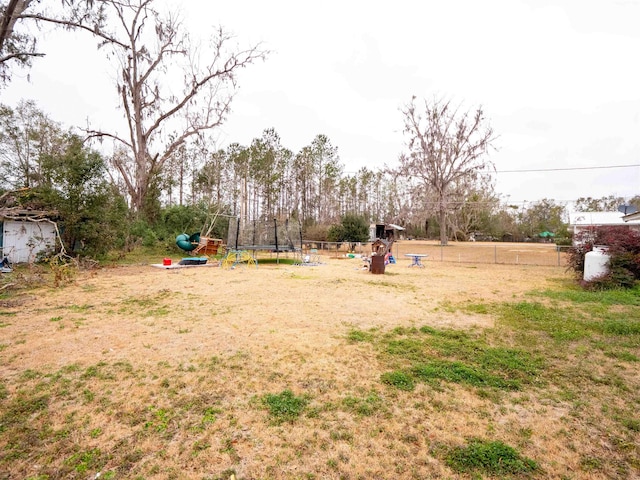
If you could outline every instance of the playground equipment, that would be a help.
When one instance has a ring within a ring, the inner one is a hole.
[[[190,235],[185,233],[181,234],[176,237],[176,245],[183,250],[190,253],[209,256],[213,256],[225,253],[225,245],[222,239],[212,238],[210,236],[216,221],[220,213],[217,212],[207,217],[207,223],[203,228],[201,232]]]
[[[222,239],[211,238],[202,236],[198,232],[190,235],[182,233],[176,237],[176,245],[183,250],[194,254],[207,255],[214,255],[223,254],[225,251],[225,245]]]
[[[245,264],[248,266],[253,266],[257,268],[258,264],[257,260],[246,250],[229,250],[223,259],[221,265],[224,268],[234,268],[240,264]]]
[[[396,231],[405,229],[401,227],[393,224],[378,224],[371,226],[370,233],[371,236],[375,235],[375,239],[372,238],[372,242],[371,246],[372,250],[370,261],[369,269],[372,274],[385,274],[385,265],[388,263],[396,263],[392,253],[392,249],[396,235]]]
[[[255,221],[243,223],[238,217],[235,222],[230,222],[227,243],[229,247],[235,250],[268,251],[276,253],[287,252],[300,252],[302,243],[302,232],[300,224],[297,220],[287,219],[283,222],[278,223],[277,218],[270,221]]]
[[[277,219],[261,221],[242,222],[239,216],[235,222],[230,222],[227,241],[228,251],[222,263],[223,266],[232,266],[244,263],[257,266],[256,252],[264,251],[276,254],[276,262],[278,262],[280,253],[291,252],[301,255],[302,237],[302,232],[300,224],[297,220],[288,219],[279,223]]]

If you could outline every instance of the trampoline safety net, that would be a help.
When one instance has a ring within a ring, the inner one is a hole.
[[[281,252],[296,251],[300,251],[302,239],[300,223],[296,220],[289,219],[282,221],[278,221],[274,219],[266,221],[254,221],[244,222],[237,220],[230,220],[227,244],[228,248],[238,250],[265,250]]]

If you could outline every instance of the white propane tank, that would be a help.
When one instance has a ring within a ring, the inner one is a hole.
[[[584,281],[590,281],[609,272],[609,254],[607,253],[608,247],[601,245],[594,245],[593,250],[585,254],[584,272],[583,277]]]

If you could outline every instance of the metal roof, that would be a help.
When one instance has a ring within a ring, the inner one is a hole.
[[[623,215],[623,220],[628,223],[629,222],[633,222],[637,220],[640,220],[640,212],[635,212],[633,213],[628,214],[624,216]]]
[[[569,224],[572,226],[612,226],[619,225],[640,224],[640,217],[636,220],[627,221],[624,219],[625,215],[621,212],[569,212]],[[628,217],[634,214],[628,215],[626,216]]]
[[[387,225],[396,230],[405,230],[405,228],[397,225],[395,224],[391,224],[391,223]]]

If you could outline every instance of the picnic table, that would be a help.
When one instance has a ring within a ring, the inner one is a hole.
[[[404,255],[412,258],[412,263],[408,266],[411,267],[417,267],[424,268],[424,266],[421,260],[423,258],[425,258],[429,256],[428,254],[422,254],[408,253]]]

